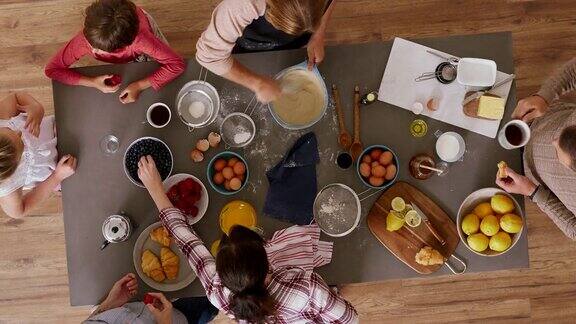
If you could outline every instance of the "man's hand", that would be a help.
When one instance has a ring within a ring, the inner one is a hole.
[[[120,93],[119,100],[124,104],[132,103],[136,101],[138,99],[139,95],[144,88],[142,86],[140,82],[141,81],[137,81],[132,83]]]
[[[307,46],[308,64],[308,70],[312,70],[313,66],[320,64],[324,60],[325,54],[325,41],[323,33],[315,33],[311,38]]]
[[[257,100],[262,103],[268,103],[273,101],[277,99],[281,94],[281,89],[276,81],[268,77],[260,77],[256,86],[254,90],[256,94]]]
[[[168,300],[166,298],[162,293],[149,293],[149,295],[155,297],[157,302],[151,304],[145,305],[153,315],[155,319],[158,324],[172,324],[172,307],[173,309],[172,303]]]
[[[54,175],[58,180],[60,182],[74,174],[77,166],[77,159],[69,154],[62,157],[59,161],[54,171]]]
[[[115,76],[111,74],[107,74],[109,75],[103,75],[91,78],[90,77],[90,82],[91,86],[99,90],[104,93],[113,93],[119,90],[120,86],[120,84],[114,86],[106,84],[106,80],[111,78]]]
[[[27,116],[25,127],[33,136],[38,137],[40,133],[40,127],[42,120],[44,116],[44,109],[42,105],[38,103],[33,103],[35,104],[31,104],[24,106],[18,106],[18,110],[26,112]]]
[[[523,99],[519,101],[512,115],[512,119],[520,119],[527,123],[531,123],[535,119],[544,115],[548,109],[549,105],[543,98],[537,95],[535,95]]]
[[[101,311],[113,309],[122,306],[128,302],[137,294],[138,290],[138,281],[134,273],[128,273],[114,284],[108,295],[104,301],[101,305],[102,310]]]
[[[504,179],[500,179],[497,173],[496,178],[496,184],[507,192],[514,194],[520,194],[526,196],[531,196],[538,187],[527,177],[521,175],[517,173],[513,170],[507,167],[505,172],[508,174],[508,178]]]

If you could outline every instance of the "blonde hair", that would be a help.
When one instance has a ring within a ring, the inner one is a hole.
[[[267,5],[266,18],[274,27],[290,35],[296,36],[301,35],[307,32],[314,32],[320,23],[325,10],[326,0],[266,0]]]
[[[5,180],[14,174],[19,164],[19,160],[17,154],[17,149],[13,142],[6,136],[0,136],[0,181]]]

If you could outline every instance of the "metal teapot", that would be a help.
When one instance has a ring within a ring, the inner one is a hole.
[[[102,228],[102,233],[105,239],[100,248],[100,251],[107,247],[110,243],[118,243],[126,241],[132,233],[133,226],[131,220],[126,216],[122,214],[117,215],[112,215],[107,217],[103,223]]]

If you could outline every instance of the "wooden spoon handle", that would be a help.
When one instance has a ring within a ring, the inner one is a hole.
[[[355,86],[354,93],[354,142],[359,144],[360,140],[360,99],[359,86]]]
[[[336,85],[334,83],[332,86],[332,94],[335,105],[338,121],[339,130],[340,134],[342,134],[346,131],[345,127],[345,123],[343,113],[340,99],[339,92]]]

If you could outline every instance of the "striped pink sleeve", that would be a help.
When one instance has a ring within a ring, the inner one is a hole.
[[[313,269],[330,263],[332,255],[333,243],[320,241],[320,230],[317,225],[309,225],[307,226],[293,226],[276,232],[266,246],[269,261],[273,269],[288,267],[298,267],[311,272]]]
[[[199,39],[196,46],[197,50],[196,54],[196,58],[198,62],[212,72],[218,75],[223,75],[228,73],[232,67],[233,62],[231,53],[237,39],[242,36],[244,29],[257,18],[264,15],[266,8],[266,4],[265,0],[224,0],[214,9],[210,23]]]
[[[322,278],[318,274],[313,273],[311,278],[310,303],[310,308],[314,311],[315,315],[314,322],[322,323],[345,324],[354,324],[359,323],[358,314],[353,305],[328,287]]]
[[[160,219],[183,253],[187,258],[192,268],[198,277],[206,292],[207,297],[213,305],[220,309],[227,307],[230,292],[222,284],[216,270],[215,260],[203,243],[189,226],[186,222],[186,216],[182,214],[180,210],[176,208],[168,208],[160,211]]]

